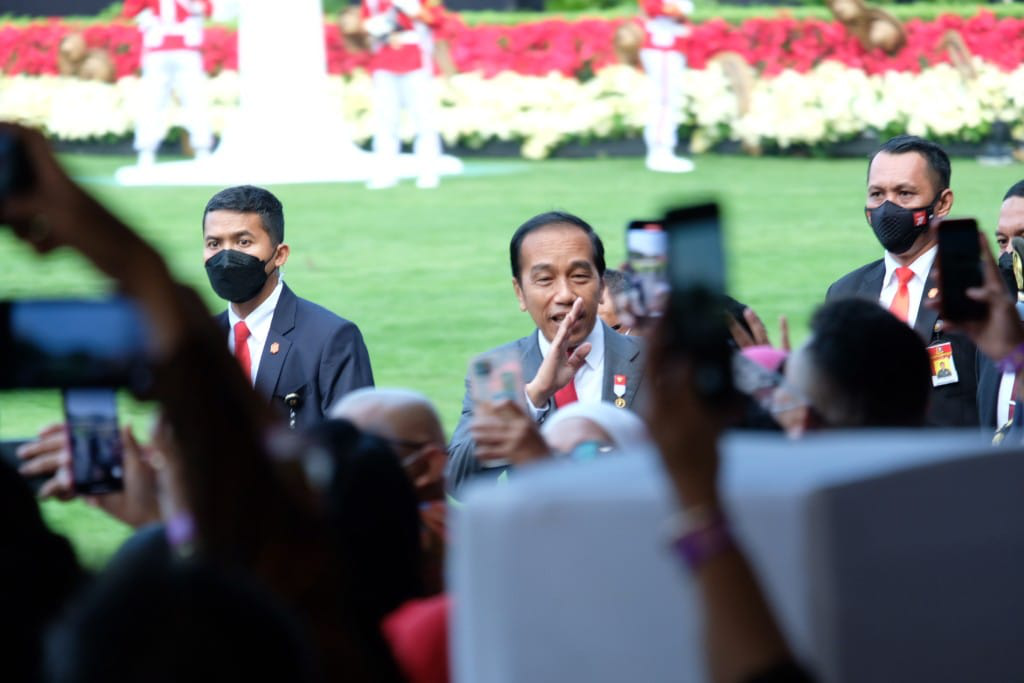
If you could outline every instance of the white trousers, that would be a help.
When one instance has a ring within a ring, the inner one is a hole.
[[[640,58],[644,69],[651,81],[651,91],[652,95],[646,124],[644,130],[644,138],[648,153],[657,152],[665,152],[674,153],[678,141],[677,130],[681,120],[678,101],[682,88],[682,77],[685,66],[685,57],[681,52],[673,50],[648,49],[640,50]]]
[[[378,172],[386,176],[400,153],[401,144],[399,134],[401,110],[407,111],[415,123],[416,131],[414,153],[420,175],[436,173],[441,150],[441,143],[435,117],[436,107],[432,85],[432,76],[425,68],[407,73],[400,73],[378,70],[373,73],[373,106],[375,121],[373,148],[378,166]]]
[[[198,150],[211,148],[213,140],[209,119],[206,91],[206,77],[203,69],[201,54],[196,50],[183,49],[151,52],[143,56],[141,85],[142,93],[135,133],[134,146],[137,151],[155,151],[166,134],[167,129],[166,112],[172,92],[176,94],[182,107],[192,147]]]

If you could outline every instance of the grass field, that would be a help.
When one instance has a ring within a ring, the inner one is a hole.
[[[445,181],[439,190],[427,192],[408,186],[373,193],[358,185],[281,186],[272,188],[285,204],[286,238],[293,250],[284,277],[296,292],[356,321],[366,337],[378,386],[412,386],[435,400],[449,432],[457,422],[466,362],[475,353],[530,332],[532,323],[518,308],[511,287],[506,244],[515,227],[532,214],[559,207],[589,219],[604,239],[612,266],[623,260],[623,225],[632,218],[655,216],[668,204],[709,195],[720,199],[726,210],[729,278],[733,295],[756,308],[774,330],[777,315],[788,315],[797,340],[805,335],[806,320],[832,280],[882,253],[863,217],[865,166],[864,161],[698,156],[698,171],[686,176],[651,174],[635,159],[554,161],[482,160],[467,163],[467,175]],[[127,158],[70,156],[65,161],[76,177],[158,246],[179,278],[203,292],[213,312],[221,303],[210,293],[201,261],[201,210],[214,188],[121,188],[112,184],[112,172]],[[106,284],[72,254],[58,253],[42,261],[4,233],[0,233],[0,297],[79,296],[105,292]],[[1024,175],[1019,167],[985,168],[970,160],[954,160],[955,214],[977,216],[987,233],[993,231],[1002,193]],[[70,535],[84,560],[97,565],[128,532],[82,504],[46,503],[43,510],[54,527]],[[58,395],[48,392],[18,392],[0,396],[0,437],[24,437],[60,416]],[[148,410],[124,398],[123,417],[145,433]]]

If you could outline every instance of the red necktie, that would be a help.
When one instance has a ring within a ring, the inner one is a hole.
[[[247,341],[250,336],[250,331],[244,321],[238,321],[234,327],[234,354],[244,371],[246,377],[251,383],[251,359]]]
[[[567,405],[577,402],[578,398],[573,379],[565,386],[557,391],[554,396],[556,408],[560,408]],[[571,356],[575,349],[568,349],[568,355]]]
[[[899,267],[894,270],[900,284],[889,308],[890,312],[902,321],[907,323],[909,314],[909,297],[908,282],[914,277],[914,272],[908,267]]]

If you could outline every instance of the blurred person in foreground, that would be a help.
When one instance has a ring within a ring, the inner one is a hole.
[[[323,489],[332,536],[336,539],[338,552],[347,555],[353,585],[359,588],[354,602],[363,622],[378,624],[408,681],[436,683],[449,680],[447,631],[449,604],[448,596],[426,583],[417,494],[405,468],[389,440],[361,430],[345,419],[329,419],[311,430],[313,440],[326,448],[331,463],[329,481]]]
[[[653,338],[650,362],[652,374],[648,424],[681,508],[671,521],[675,531],[670,547],[689,571],[702,607],[706,656],[711,680],[721,683],[768,681],[793,683],[811,680],[809,675],[797,663],[766,600],[754,572],[729,532],[729,524],[721,505],[718,490],[718,438],[738,406],[734,401],[713,400],[701,389],[696,356],[674,343],[668,318]],[[724,348],[728,343],[728,331],[724,321],[715,334]]]
[[[950,372],[939,375],[943,369],[939,360],[933,361],[931,374],[933,386],[928,421],[929,426],[944,427],[973,426],[978,425],[976,348],[965,335],[950,332],[940,318],[938,310],[924,305],[938,295],[934,266],[937,250],[937,237],[928,227],[933,220],[946,217],[954,205],[950,183],[951,171],[949,157],[939,145],[915,136],[901,135],[886,141],[869,161],[865,213],[867,221],[884,250],[884,258],[868,264],[844,276],[829,287],[825,301],[854,297],[876,301],[914,329],[938,358],[950,357]]]
[[[416,492],[422,526],[421,538],[425,555],[425,577],[427,593],[433,594],[443,590],[443,564],[447,539],[444,470],[447,460],[447,443],[438,413],[427,397],[415,391],[404,389],[363,388],[349,393],[330,409],[329,418],[349,420],[359,429],[386,441],[397,455]]]
[[[561,408],[575,402],[614,401],[617,408],[631,407],[643,380],[644,360],[640,341],[618,334],[601,321],[596,313],[601,302],[605,264],[603,243],[592,227],[581,218],[564,212],[547,212],[527,220],[515,231],[509,246],[513,288],[522,311],[528,312],[537,329],[527,336],[499,348],[512,350],[521,358],[522,376],[526,383],[524,399],[531,419],[538,425]],[[495,462],[494,454],[478,451],[470,426],[476,412],[490,412],[491,406],[477,406],[471,394],[469,377],[461,415],[449,448],[448,485],[452,491],[485,469],[484,462]],[[490,470],[497,477],[502,469],[493,466]]]
[[[76,251],[112,280],[119,292],[135,300],[148,321],[148,353],[154,379],[151,397],[158,401],[168,434],[165,463],[170,505],[164,516],[174,557],[190,556],[218,567],[255,576],[295,616],[317,655],[317,667],[328,680],[399,680],[397,669],[377,631],[359,623],[342,558],[338,555],[298,462],[273,456],[267,438],[277,422],[229,353],[197,294],[176,282],[158,252],[67,178],[40,133],[9,124],[0,124],[0,134],[9,136],[24,153],[30,184],[2,199],[0,219],[41,255],[62,247]]]
[[[228,341],[228,345],[257,391],[288,418],[291,427],[307,427],[321,420],[330,406],[348,391],[374,384],[369,356],[360,330],[355,324],[318,305],[296,296],[283,280],[282,271],[291,253],[285,238],[282,203],[269,191],[255,186],[244,185],[224,189],[209,199],[203,214],[204,265],[213,291],[230,305],[217,316],[217,322]]]
[[[808,430],[877,427],[922,427],[925,423],[931,390],[929,358],[923,343],[917,335],[897,318],[873,302],[857,299],[833,301],[820,307],[811,320],[809,338],[786,358],[785,383],[807,402],[779,418],[792,436]]]

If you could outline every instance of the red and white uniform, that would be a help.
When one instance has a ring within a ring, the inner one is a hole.
[[[205,90],[206,80],[200,50],[203,39],[203,20],[213,12],[210,0],[125,0],[123,15],[136,21],[142,35],[142,77],[143,101],[140,105],[135,137],[135,148],[141,153],[153,154],[166,133],[165,114],[172,92],[176,93],[184,110],[191,143],[196,150],[209,150],[212,144],[212,132],[209,125]]]
[[[441,145],[435,118],[436,103],[433,88],[433,40],[431,27],[440,19],[436,6],[420,0],[362,0],[361,11],[364,27],[371,36],[373,48],[370,64],[373,81],[373,100],[375,123],[373,146],[375,157],[375,172],[370,186],[383,187],[393,185],[397,178],[397,166],[401,145],[399,130],[401,111],[406,110],[417,127],[414,149],[421,187],[436,186]]]
[[[682,76],[685,68],[684,39],[690,30],[684,19],[694,10],[692,0],[640,0],[640,6],[644,16],[645,41],[639,55],[645,71],[651,79],[652,93],[648,118],[644,132],[649,160],[652,155],[664,157],[673,156],[677,143],[677,129],[680,123],[679,98],[682,88]]]

